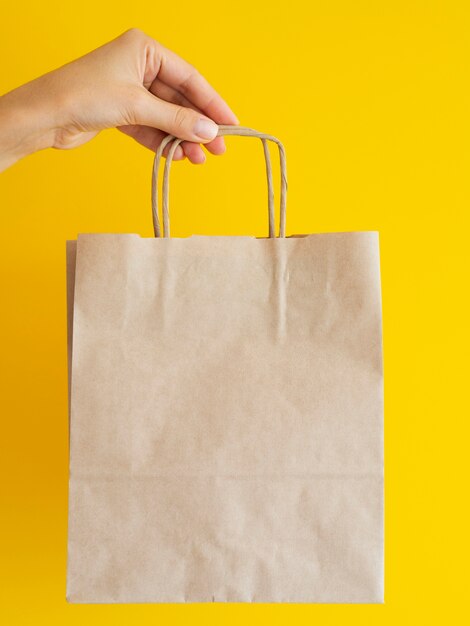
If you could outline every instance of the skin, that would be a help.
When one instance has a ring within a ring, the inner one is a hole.
[[[69,149],[82,145],[106,128],[117,128],[154,152],[164,137],[169,133],[185,140],[177,149],[174,158],[180,160],[186,157],[195,165],[205,162],[205,154],[200,144],[204,144],[208,151],[218,156],[226,150],[223,137],[216,137],[217,124],[238,124],[237,118],[223,99],[194,67],[138,29],[131,29],[112,41],[76,60],[28,83],[0,97],[0,172],[27,155],[46,148]]]

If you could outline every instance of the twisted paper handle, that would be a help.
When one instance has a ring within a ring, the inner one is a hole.
[[[268,145],[268,141],[274,142],[278,147],[280,159],[281,186],[280,191],[280,214],[279,237],[285,237],[287,182],[285,149],[281,142],[275,137],[246,127],[226,125],[219,125],[218,136],[228,135],[249,136],[261,139],[264,151],[268,189],[269,238],[275,238],[274,199],[272,169]],[[169,181],[171,165],[176,148],[183,140],[169,134],[160,144],[155,154],[152,178],[152,204],[153,220],[155,237],[162,237],[158,212],[158,175],[160,161],[165,147],[172,142],[165,164],[163,179],[162,192],[163,236],[170,238],[169,200]]]

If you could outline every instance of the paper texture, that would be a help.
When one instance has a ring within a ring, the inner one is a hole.
[[[377,232],[359,232],[270,239],[195,236],[185,239],[147,239],[134,235],[79,235],[77,246],[69,241],[69,324],[72,320],[70,467],[67,596],[71,602],[271,602],[374,603],[383,601],[383,488],[381,299]]]

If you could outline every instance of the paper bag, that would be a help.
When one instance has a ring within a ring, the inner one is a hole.
[[[383,602],[383,485],[381,308],[378,237],[374,232],[338,233],[285,238],[285,163],[283,147],[272,137],[237,127],[221,127],[220,134],[244,134],[262,138],[267,160],[270,237],[169,237],[168,178],[172,155],[179,141],[173,138],[164,173],[164,237],[160,236],[156,188],[160,149],[155,159],[154,201],[155,239],[131,235],[81,235],[68,246],[71,366],[70,467],[67,596],[70,602],[90,603],[167,602],[273,602],[371,603]],[[276,141],[281,151],[281,236],[274,237],[272,178],[267,139]]]

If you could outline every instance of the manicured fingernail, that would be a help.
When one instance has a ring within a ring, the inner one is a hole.
[[[193,130],[196,135],[202,139],[213,139],[217,134],[218,130],[218,126],[213,122],[209,120],[201,118],[196,123]]]

